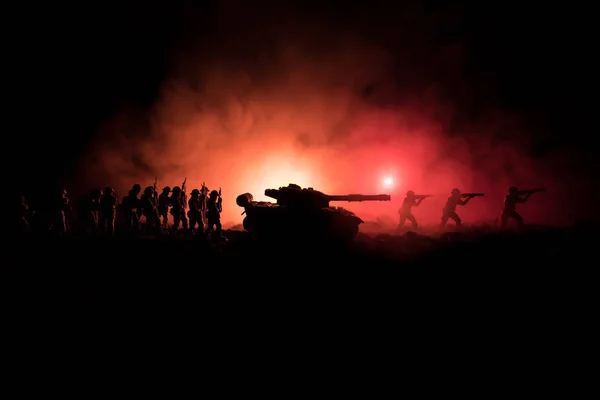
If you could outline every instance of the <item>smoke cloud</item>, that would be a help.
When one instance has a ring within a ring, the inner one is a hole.
[[[448,14],[427,15],[424,9],[411,9],[401,20],[380,13],[381,23],[373,25],[371,18],[349,15],[344,22],[331,26],[326,15],[313,15],[300,9],[272,8],[268,13],[248,10],[232,1],[213,11],[212,40],[188,40],[173,60],[170,77],[163,84],[160,97],[150,111],[125,109],[104,124],[87,156],[86,167],[82,172],[89,185],[113,185],[122,197],[135,182],[149,187],[158,176],[159,187],[180,185],[187,176],[189,189],[198,188],[204,180],[210,189],[222,188],[224,196],[223,221],[231,225],[242,221],[235,199],[239,193],[249,192],[262,201],[264,190],[294,183],[332,194],[361,193],[365,194],[392,193],[392,202],[335,204],[354,211],[365,220],[387,215],[394,218],[407,189],[436,196],[425,201],[415,213],[421,223],[438,223],[445,199],[452,189],[487,193],[459,211],[465,221],[496,219],[501,210],[503,197],[510,184],[525,188],[546,187],[548,192],[534,196],[520,209],[527,222],[567,223],[578,217],[575,209],[558,194],[563,190],[580,190],[587,183],[575,180],[568,173],[571,154],[556,152],[534,159],[526,123],[492,103],[489,89],[466,75],[469,48],[462,42],[440,43],[435,34]]]

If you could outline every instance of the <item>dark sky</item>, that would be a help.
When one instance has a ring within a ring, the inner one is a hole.
[[[241,21],[246,13],[254,19],[236,29],[228,25],[227,32],[211,17],[215,6],[211,1],[126,1],[88,2],[76,8],[54,4],[31,7],[14,15],[22,24],[10,39],[10,75],[6,77],[10,96],[8,118],[14,146],[23,157],[18,179],[50,180],[55,177],[69,175],[78,155],[96,132],[98,124],[124,108],[142,110],[151,107],[166,77],[173,72],[173,60],[193,44],[209,51],[220,48],[220,41],[246,37],[248,29],[259,29],[273,19],[284,2],[238,2],[237,12]],[[369,40],[393,50],[395,45],[406,48],[409,35],[421,37],[419,18],[425,13],[437,15],[438,26],[426,45],[461,43],[468,51],[464,70],[468,79],[484,93],[477,101],[491,102],[521,115],[528,121],[535,145],[531,151],[542,153],[556,147],[581,148],[581,157],[592,159],[592,133],[596,130],[589,113],[595,93],[590,93],[592,77],[591,14],[584,9],[571,9],[561,3],[555,5],[525,6],[519,2],[445,2],[405,3],[372,1],[364,2],[316,2],[298,1],[289,3],[298,14],[298,36],[311,27],[311,20],[326,21],[330,28],[356,26],[357,32]],[[414,46],[423,46],[423,41],[415,40]],[[250,35],[248,47],[255,36]]]

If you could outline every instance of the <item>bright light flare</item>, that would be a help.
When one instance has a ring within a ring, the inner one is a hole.
[[[384,187],[388,188],[392,188],[394,184],[394,181],[392,177],[385,177],[382,182]]]
[[[244,177],[243,181],[246,182],[244,191],[250,192],[256,201],[276,201],[263,195],[266,188],[275,189],[293,183],[305,187],[313,187],[316,189],[322,186],[324,182],[319,177],[318,171],[309,162],[287,160],[282,157],[272,157],[263,160],[260,164],[256,165],[251,168],[251,172]]]

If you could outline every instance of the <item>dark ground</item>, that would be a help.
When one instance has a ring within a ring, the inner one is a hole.
[[[595,268],[597,237],[595,227],[579,226],[572,228],[533,227],[521,233],[502,233],[478,231],[450,232],[434,237],[408,233],[401,236],[360,234],[352,245],[268,243],[258,243],[243,232],[228,230],[229,243],[216,246],[194,239],[112,240],[73,239],[65,240],[29,240],[11,242],[3,268],[6,281],[21,287],[14,299],[18,302],[43,297],[47,305],[56,302],[73,307],[105,308],[118,303],[122,305],[140,302],[169,302],[179,298],[186,301],[203,298],[228,302],[240,295],[248,303],[264,301],[266,307],[279,307],[285,303],[330,301],[367,304],[382,296],[391,299],[405,296],[427,301],[441,294],[455,300],[469,292],[468,298],[506,296],[510,293],[525,295],[547,289],[554,284],[570,282],[577,286],[578,276],[584,277]]]
[[[579,380],[590,374],[585,363],[597,332],[596,229],[582,226],[568,229],[532,229],[520,234],[451,233],[435,239],[415,235],[371,237],[360,235],[351,247],[259,245],[240,232],[229,232],[229,244],[215,248],[190,240],[105,241],[77,240],[10,243],[2,269],[3,331],[13,336],[3,339],[25,364],[24,352],[49,355],[42,365],[52,370],[67,355],[73,366],[91,364],[126,374],[135,373],[126,365],[153,364],[160,358],[187,360],[197,367],[209,363],[212,377],[223,367],[255,371],[264,361],[277,371],[277,365],[293,365],[306,373],[330,377],[349,373],[364,377],[369,369],[388,382],[403,364],[416,379],[427,380],[425,369],[438,369],[442,376],[462,375],[462,380],[447,384],[472,387],[471,380],[489,383],[486,390],[504,390],[523,381],[546,390],[564,390],[571,395],[580,388],[565,381],[564,371],[575,371]],[[286,369],[272,373],[293,381]],[[191,371],[178,360],[174,367]],[[558,379],[551,386],[547,379]]]

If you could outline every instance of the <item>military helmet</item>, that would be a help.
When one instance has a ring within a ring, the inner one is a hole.
[[[200,193],[201,192],[197,189],[193,189],[191,192],[191,195],[199,195]]]
[[[509,193],[513,194],[518,192],[518,187],[516,186],[510,186],[509,189]]]
[[[458,188],[454,188],[451,192],[451,194],[456,195],[460,194],[461,193],[459,189]]]
[[[154,188],[151,186],[149,186],[144,189],[144,194],[148,195],[152,195],[154,192]]]
[[[415,192],[413,190],[409,190],[406,192],[406,196],[415,196]]]
[[[218,191],[214,190],[213,189],[210,193],[210,195],[209,195],[211,198],[216,197],[219,195]]]
[[[132,188],[133,191],[137,191],[137,192],[141,191],[141,185],[139,184],[134,184]]]
[[[176,186],[172,188],[172,192],[175,193],[181,192],[181,188],[178,186]]]
[[[109,195],[114,193],[114,189],[111,187],[106,186],[104,190],[104,194]]]
[[[168,186],[166,186],[162,189],[164,193],[165,192],[170,192],[171,190],[172,189]]]

